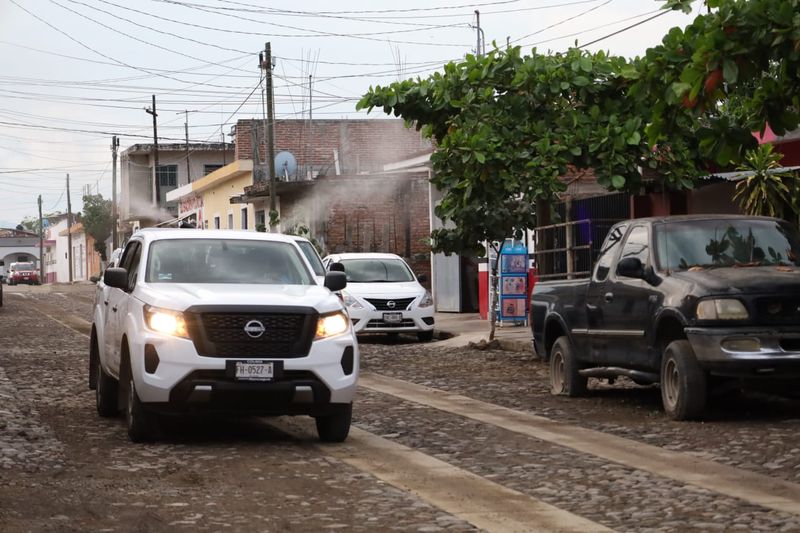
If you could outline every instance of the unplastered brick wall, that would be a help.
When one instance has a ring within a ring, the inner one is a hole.
[[[300,170],[313,169],[323,175],[335,175],[335,151],[338,155],[340,175],[352,175],[367,172],[381,171],[384,164],[396,162],[430,149],[432,144],[413,128],[407,128],[401,119],[314,120],[310,121],[289,119],[275,121],[275,152],[288,151],[295,156]],[[236,159],[253,159],[253,126],[257,134],[261,161],[266,161],[264,121],[251,119],[238,121],[236,128]]]
[[[322,178],[302,195],[281,197],[281,218],[287,225],[302,224],[309,226],[313,235],[324,247],[324,253],[364,252],[396,253],[407,261],[417,275],[425,273],[430,280],[430,233],[428,181],[424,175],[394,175],[390,176],[339,176]]]

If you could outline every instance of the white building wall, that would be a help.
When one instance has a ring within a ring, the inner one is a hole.
[[[81,232],[72,235],[72,247],[73,277],[73,281],[82,281],[88,279],[86,268],[86,234]]]
[[[55,240],[56,244],[51,255],[50,264],[46,264],[46,272],[56,272],[55,281],[59,283],[65,283],[69,281],[68,243],[68,237],[58,235],[67,229],[67,220],[63,219],[56,224],[50,227],[47,240]]]

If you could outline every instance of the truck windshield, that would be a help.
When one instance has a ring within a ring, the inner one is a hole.
[[[661,270],[682,270],[737,266],[739,267],[773,265],[795,266],[800,264],[800,241],[796,230],[788,224],[771,220],[753,219],[712,219],[662,223],[654,226],[658,265]]]
[[[152,283],[198,283],[310,285],[315,283],[301,258],[299,251],[290,243],[257,240],[201,239],[157,240],[150,245],[147,268],[146,281]]]
[[[415,280],[410,270],[402,260],[394,259],[346,259],[341,261],[345,268],[346,277],[348,282],[359,283],[394,282],[409,282]]]
[[[34,267],[32,263],[26,262],[24,263],[16,263],[13,270],[20,271],[34,270]]]

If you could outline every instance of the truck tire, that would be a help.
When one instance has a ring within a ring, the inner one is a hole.
[[[698,419],[702,414],[705,408],[707,396],[707,382],[705,373],[698,363],[690,344],[687,340],[677,340],[670,343],[666,348],[662,357],[661,372],[661,392],[663,407],[667,415],[672,419],[681,421]]]
[[[155,434],[153,415],[147,411],[140,400],[136,391],[131,371],[127,371],[127,397],[125,413],[126,422],[129,439],[133,442],[138,443],[150,442],[154,440]]]
[[[434,336],[434,332],[435,331],[431,330],[429,331],[425,331],[417,332],[417,337],[419,342],[430,342],[433,340]]]
[[[551,393],[555,395],[563,395],[571,397],[576,397],[586,395],[588,388],[588,378],[579,374],[580,365],[574,354],[573,348],[569,338],[565,336],[561,336],[556,341],[551,349],[549,367],[549,371],[551,387]]]
[[[100,417],[112,417],[117,416],[119,412],[118,397],[118,382],[104,371],[100,362],[96,336],[92,335],[90,346],[90,369],[94,371],[95,379],[94,385],[95,391],[97,412]],[[92,384],[90,380],[90,388]]]
[[[348,437],[352,416],[352,403],[344,406],[333,414],[325,416],[320,416],[316,417],[316,425],[319,438],[321,442],[343,442]]]

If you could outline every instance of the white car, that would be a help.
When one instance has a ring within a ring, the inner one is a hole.
[[[340,292],[357,333],[384,333],[395,334],[403,332],[416,333],[420,341],[426,342],[433,339],[434,329],[434,309],[432,296],[419,282],[425,281],[425,277],[417,278],[405,261],[399,255],[380,253],[343,253],[328,256],[322,261],[328,271],[343,270],[347,277],[347,289]]]
[[[111,417],[124,410],[130,439],[137,442],[153,439],[155,422],[165,415],[210,412],[258,415],[309,415],[316,418],[318,432],[322,441],[343,441],[348,435],[359,369],[359,355],[356,337],[340,298],[333,294],[347,286],[342,273],[327,273],[324,287],[317,284],[310,264],[292,237],[259,232],[180,229],[144,229],[132,235],[123,252],[118,267],[108,268],[97,291],[90,342],[89,388],[95,389],[98,414]]]
[[[319,254],[313,243],[309,240],[303,237],[297,236],[291,236],[298,245],[311,266],[317,281],[320,285],[324,285],[325,269]]]

